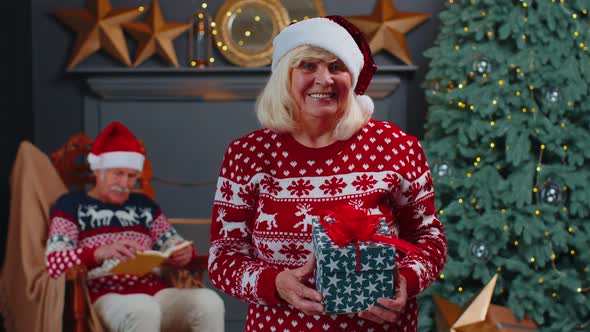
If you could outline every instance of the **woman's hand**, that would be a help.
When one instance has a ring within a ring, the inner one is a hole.
[[[313,271],[315,264],[315,256],[312,255],[312,259],[300,268],[290,270],[286,270],[278,274],[275,281],[275,286],[279,296],[284,300],[292,305],[299,310],[308,315],[321,314],[324,310],[324,306],[320,302],[322,298],[321,294],[315,289],[307,287],[300,281],[302,280]]]
[[[191,245],[173,253],[166,261],[166,263],[176,267],[182,267],[188,264],[190,261],[192,257],[192,245]]]
[[[399,274],[396,268],[396,273],[395,277],[397,281],[396,294],[394,299],[380,297],[376,302],[386,308],[382,308],[377,306],[372,306],[366,311],[359,313],[359,317],[365,319],[381,324],[386,322],[393,323],[399,320],[401,312],[405,309],[407,298],[407,283],[404,277]]]
[[[103,261],[107,259],[118,259],[122,261],[135,258],[135,252],[143,250],[140,244],[132,240],[124,239],[113,243],[104,245],[97,248],[94,253],[94,259],[98,264],[102,264]]]

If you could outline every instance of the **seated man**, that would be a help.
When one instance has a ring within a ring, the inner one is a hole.
[[[116,262],[134,258],[134,252],[150,249],[163,251],[184,240],[170,224],[156,203],[143,194],[131,193],[143,167],[144,157],[140,151],[140,144],[132,133],[120,123],[114,121],[94,141],[88,160],[96,178],[96,184],[87,192],[71,192],[60,197],[51,209],[51,222],[46,252],[46,267],[52,277],[57,277],[74,265],[83,264],[88,268],[88,285],[93,306],[105,327],[112,331],[224,331],[224,305],[218,294],[208,288],[185,289],[168,288],[158,274],[152,272],[140,277],[132,275],[110,273],[109,268]],[[180,267],[189,264],[196,255],[195,247],[189,246],[169,257],[167,263]]]

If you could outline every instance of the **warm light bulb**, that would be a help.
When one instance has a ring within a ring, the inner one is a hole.
[[[201,5],[203,9],[207,8],[207,3],[202,3],[202,5]]]
[[[444,210],[441,209],[439,212],[440,215],[444,214]]]
[[[538,281],[540,284],[544,283],[544,279],[543,278],[539,278]]]
[[[440,274],[439,278],[442,279],[446,278],[445,277],[445,275],[444,274]]]
[[[458,201],[461,205],[464,201],[461,197]]]

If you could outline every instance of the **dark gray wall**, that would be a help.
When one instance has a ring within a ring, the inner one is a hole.
[[[0,143],[0,175],[2,179],[0,186],[0,254],[0,260],[3,260],[7,232],[9,209],[9,176],[19,142],[23,140],[34,141],[34,129],[33,100],[30,95],[32,91],[31,48],[31,2],[27,0],[6,2],[5,14],[2,23],[4,33],[2,57],[4,80],[2,87],[5,117],[5,124],[3,128]]]
[[[92,134],[111,120],[121,120],[130,125],[137,135],[146,140],[146,145],[154,154],[154,173],[159,176],[184,182],[210,181],[211,174],[215,174],[223,152],[219,147],[225,145],[228,140],[256,127],[252,112],[252,102],[244,101],[236,103],[202,103],[184,100],[173,103],[161,101],[130,103],[104,101],[91,94],[82,76],[64,72],[70,56],[75,35],[48,13],[59,8],[82,8],[86,0],[21,0],[7,2],[9,10],[5,11],[8,22],[12,22],[5,37],[10,47],[1,52],[8,58],[4,61],[10,82],[5,97],[12,113],[10,123],[4,131],[1,147],[3,154],[0,171],[6,181],[0,190],[0,214],[8,215],[8,191],[7,180],[18,143],[25,138],[31,140],[45,152],[55,151],[73,134],[85,130]],[[426,106],[421,85],[427,69],[427,61],[420,53],[432,45],[438,30],[439,22],[437,15],[444,3],[437,0],[409,1],[394,0],[399,11],[431,12],[432,18],[406,35],[411,55],[418,69],[412,72],[401,73],[402,84],[393,95],[377,103],[379,117],[399,121],[398,125],[413,135],[422,137]],[[204,217],[208,215],[214,187],[182,187],[155,182],[158,199],[169,215],[187,217]],[[328,14],[351,15],[369,14],[376,1],[338,0],[323,0]],[[172,21],[186,21],[194,6],[203,2],[192,0],[161,1],[161,5],[166,19]],[[207,250],[207,227],[181,226],[181,230],[188,238],[194,238],[201,253]],[[95,54],[78,67],[124,68],[121,64],[102,54]],[[245,308],[235,301],[226,298],[230,309],[228,330],[242,330],[239,319]],[[111,0],[114,7],[131,7],[150,4],[150,0]],[[375,56],[378,65],[400,65],[400,61],[385,52]],[[186,34],[175,41],[175,45],[181,64],[186,51]],[[167,68],[157,57],[153,57],[140,68]],[[214,15],[224,0],[210,0],[208,9]],[[216,66],[233,66],[225,61],[215,49]],[[178,203],[188,198],[199,197],[187,205]],[[88,113],[88,107],[101,108],[97,113]],[[129,37],[130,52],[133,56],[134,41]]]

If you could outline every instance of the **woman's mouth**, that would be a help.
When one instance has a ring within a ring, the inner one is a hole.
[[[333,98],[335,95],[335,93],[310,93],[309,96],[316,99],[324,99]]]

